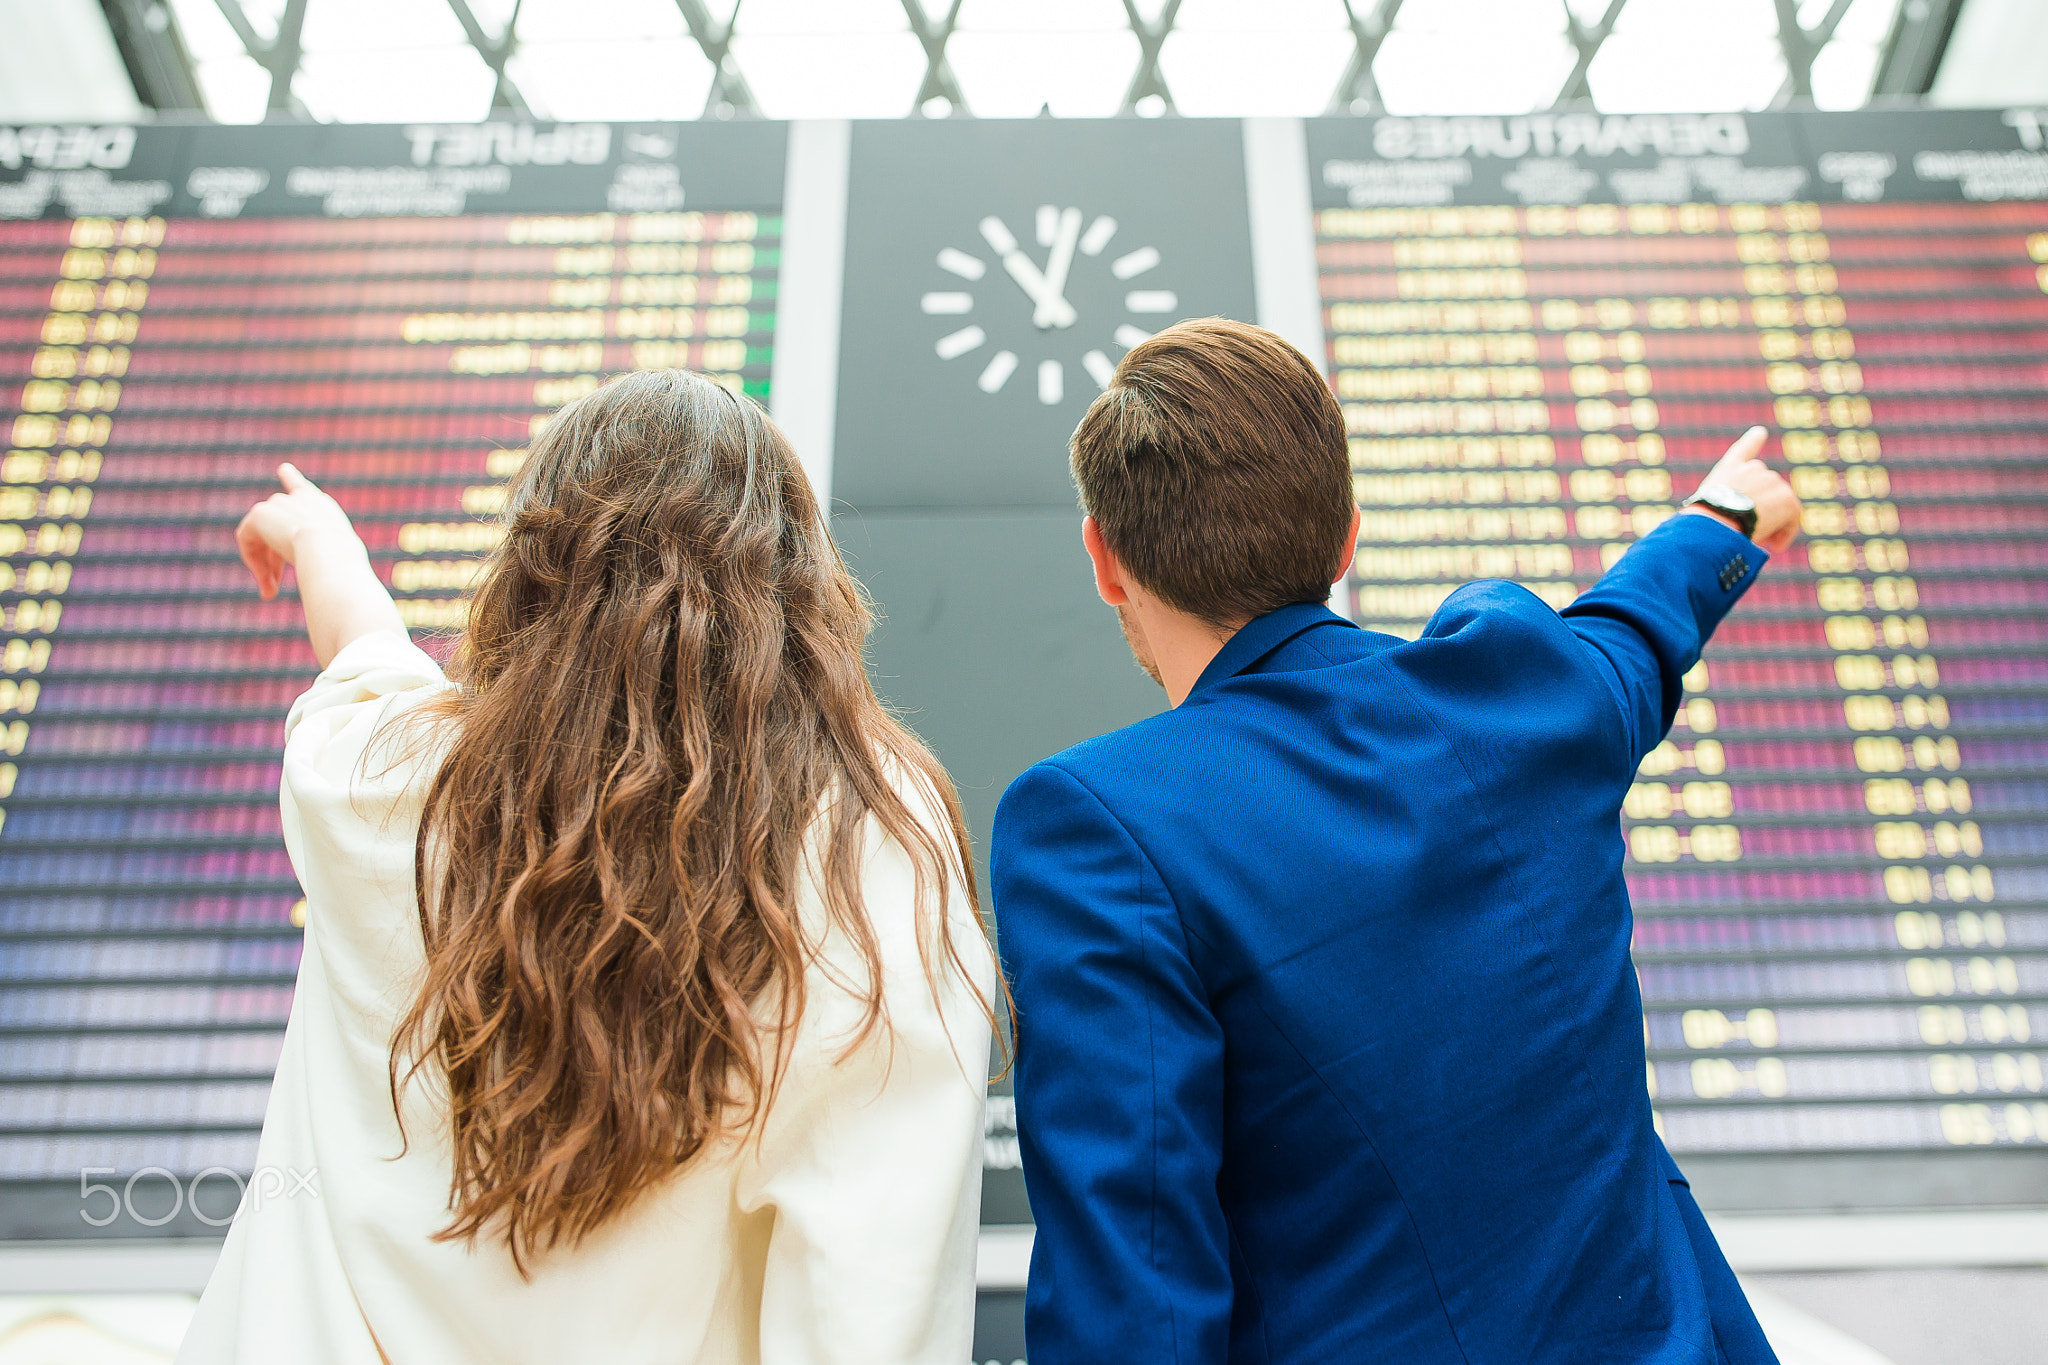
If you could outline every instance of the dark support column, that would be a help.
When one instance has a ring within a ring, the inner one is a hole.
[[[257,60],[271,72],[272,81],[267,108],[276,113],[295,112],[291,86],[300,65],[303,53],[301,40],[308,0],[288,0],[280,20],[276,39],[269,46],[266,54]]]
[[[1929,92],[1938,72],[1962,7],[1961,0],[1905,0],[1895,16],[1893,25],[1882,48],[1872,92],[1872,98],[1921,96]]]
[[[203,103],[191,62],[174,15],[165,0],[101,0],[101,7],[139,102],[155,110],[203,110]]]

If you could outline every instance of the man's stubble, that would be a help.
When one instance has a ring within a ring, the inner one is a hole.
[[[1136,663],[1157,685],[1164,686],[1163,678],[1147,642],[1143,629],[1132,608],[1127,603],[1116,607],[1119,624]]]

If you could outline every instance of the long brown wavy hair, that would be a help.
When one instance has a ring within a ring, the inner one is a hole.
[[[415,864],[426,977],[393,1042],[392,1095],[429,1063],[446,1077],[453,1166],[449,1240],[501,1234],[516,1261],[583,1238],[715,1140],[750,1129],[772,1098],[805,999],[804,976],[825,931],[840,930],[866,959],[864,1037],[887,1024],[877,938],[860,891],[869,818],[911,856],[926,975],[958,970],[972,982],[948,926],[948,886],[975,892],[957,796],[941,766],[878,702],[862,665],[871,612],[840,560],[794,452],[760,407],[686,371],[625,374],[560,411],[535,441],[508,497],[505,541],[482,570],[452,674],[460,685],[428,719],[449,722],[453,740],[426,799]],[[826,925],[800,923],[798,897],[813,881],[822,893]]]

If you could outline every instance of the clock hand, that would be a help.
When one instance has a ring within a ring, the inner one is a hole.
[[[1021,251],[1015,238],[999,218],[992,215],[981,220],[979,227],[981,234],[998,257],[1006,270],[1036,305],[1042,296],[1044,285],[1038,271]]]
[[[1007,271],[1020,286],[1036,308],[1043,308],[1046,296],[1044,279],[1021,250],[1013,249],[1002,255],[1002,263]]]
[[[1082,215],[1078,208],[1069,207],[1063,211],[1043,278],[1044,290],[1034,314],[1034,323],[1041,328],[1072,326],[1077,316],[1073,307],[1064,297],[1064,289],[1080,232]]]
[[[1015,238],[999,218],[992,215],[981,220],[979,227],[982,235],[999,257],[1006,271],[1017,283],[1036,307],[1043,307],[1047,296],[1046,280],[1019,247]],[[1055,307],[1068,315],[1068,320],[1054,325],[1071,325],[1072,308],[1055,295]]]

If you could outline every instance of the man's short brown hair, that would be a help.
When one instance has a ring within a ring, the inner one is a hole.
[[[1129,574],[1168,605],[1219,627],[1233,627],[1290,603],[1327,600],[1353,507],[1343,417],[1322,374],[1302,353],[1271,331],[1223,318],[1182,321],[1130,350],[1071,438],[1071,460],[1083,507]]]

